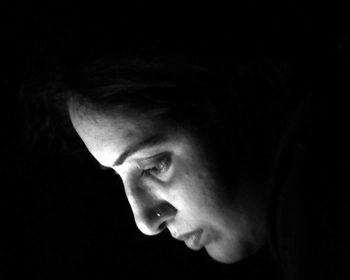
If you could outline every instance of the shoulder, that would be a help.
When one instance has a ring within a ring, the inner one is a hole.
[[[334,114],[340,107],[334,97],[326,96],[309,95],[301,103],[283,139],[276,159],[272,182],[273,186],[271,218],[271,234],[272,242],[282,265],[286,279],[305,279],[318,276],[322,279],[343,279],[334,276],[345,271],[346,255],[350,253],[350,247],[347,238],[349,232],[346,222],[346,213],[350,213],[349,203],[345,203],[349,193],[343,186],[348,180],[344,175],[346,159],[341,153],[346,151],[348,141],[344,141],[346,137],[342,130],[335,126],[344,126],[344,119],[338,114]]]

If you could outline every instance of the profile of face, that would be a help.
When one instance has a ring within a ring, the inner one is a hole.
[[[70,117],[74,128],[85,144],[89,151],[101,165],[112,168],[120,176],[138,228],[146,235],[156,235],[166,228],[174,238],[185,242],[188,247],[194,250],[205,249],[212,258],[223,263],[231,263],[236,262],[255,252],[265,241],[264,212],[259,199],[254,193],[254,189],[247,186],[238,187],[234,196],[229,190],[230,186],[225,186],[213,173],[206,153],[197,138],[187,131],[162,124],[154,118],[140,114],[127,113],[116,110],[106,113],[100,113],[72,104],[69,107]]]

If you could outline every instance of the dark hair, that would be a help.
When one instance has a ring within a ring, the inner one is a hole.
[[[236,179],[249,176],[265,178],[268,174],[269,164],[274,153],[274,149],[277,145],[279,132],[283,129],[286,110],[287,93],[280,65],[265,58],[239,59],[206,52],[198,54],[169,49],[160,44],[143,46],[131,49],[112,46],[100,49],[95,46],[83,51],[79,48],[74,52],[60,56],[54,62],[55,67],[50,84],[51,90],[45,92],[58,111],[66,127],[70,128],[67,102],[72,99],[76,104],[102,112],[118,107],[127,110],[131,109],[144,112],[162,111],[158,118],[174,125],[189,129],[199,137],[217,163],[218,169]],[[232,176],[232,169],[240,175]]]

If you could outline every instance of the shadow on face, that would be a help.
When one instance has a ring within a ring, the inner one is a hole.
[[[69,112],[73,126],[89,151],[100,164],[114,170],[122,179],[126,195],[134,215],[135,221],[139,229],[146,235],[155,235],[167,228],[172,236],[177,239],[185,242],[190,249],[197,250],[205,248],[210,256],[219,262],[228,263],[236,262],[257,250],[262,244],[265,238],[264,213],[261,202],[251,186],[238,186],[234,196],[228,189],[232,186],[223,185],[222,181],[217,178],[210,167],[210,158],[201,144],[195,136],[187,130],[164,124],[146,115],[128,114],[115,110],[104,114],[71,104]]]

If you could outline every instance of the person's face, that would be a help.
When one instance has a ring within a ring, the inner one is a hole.
[[[262,244],[265,237],[264,222],[264,215],[259,201],[249,186],[238,187],[234,196],[226,189],[234,186],[223,186],[211,170],[206,153],[194,136],[183,130],[176,130],[145,118],[140,115],[127,115],[116,112],[112,114],[100,114],[84,111],[75,106],[70,106],[70,115],[74,127],[90,152],[102,166],[113,168],[123,181],[125,192],[133,212],[136,223],[141,232],[148,235],[155,235],[167,228],[174,238],[184,241],[189,248],[196,250],[205,248],[210,256],[219,262],[228,263],[233,263],[247,256],[257,250]],[[234,169],[231,176],[236,176]]]

